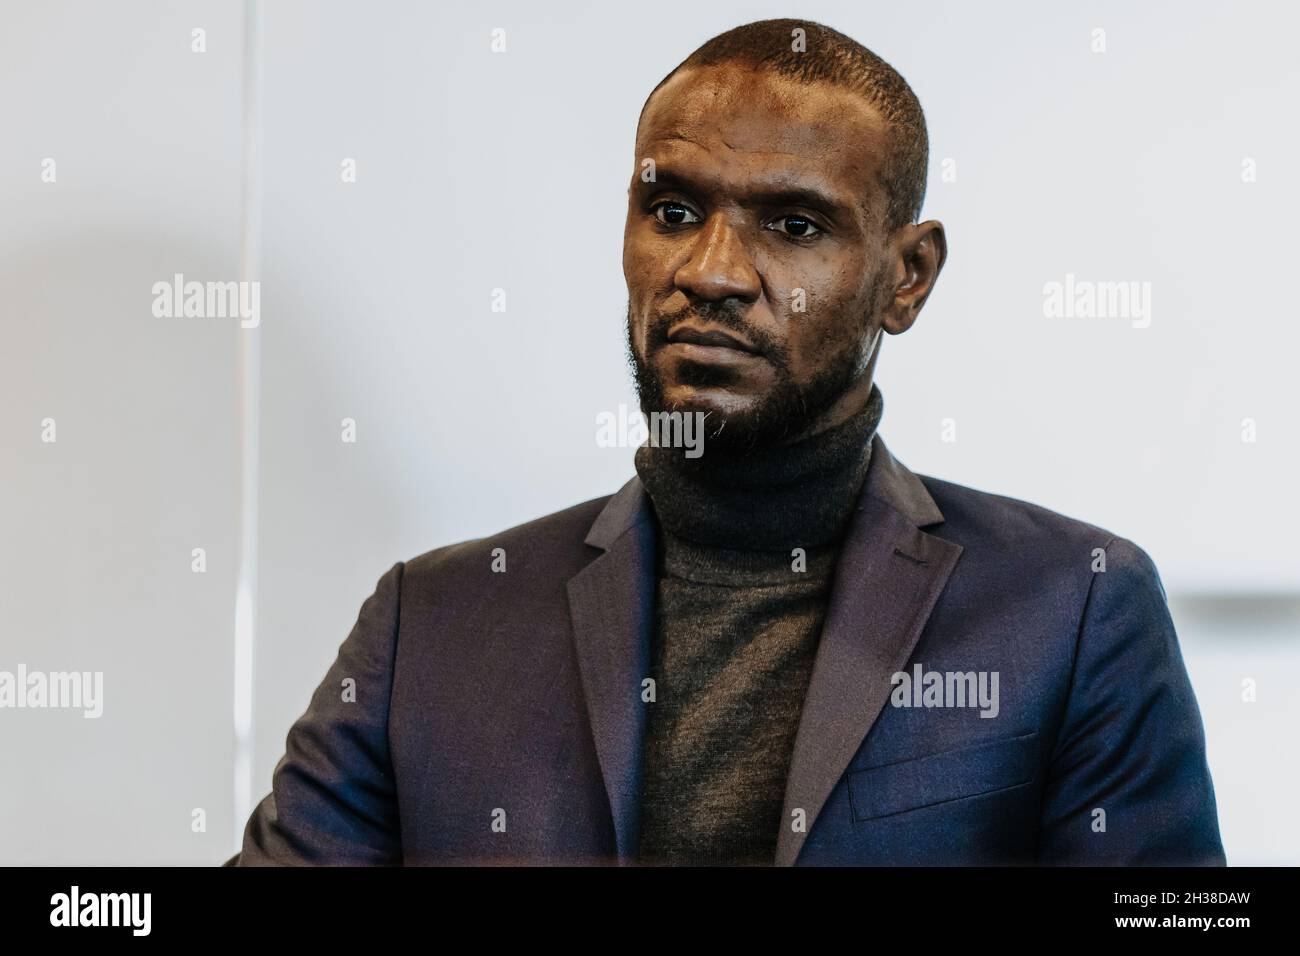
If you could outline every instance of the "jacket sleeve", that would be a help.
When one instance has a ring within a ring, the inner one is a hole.
[[[1116,537],[1105,548],[1105,571],[1094,571],[1080,626],[1070,691],[1060,731],[1050,763],[1041,813],[1039,859],[1041,864],[1094,865],[1224,865],[1215,800],[1206,756],[1203,724],[1180,650],[1160,577],[1148,554],[1131,542]]]
[[[303,715],[290,727],[284,754],[274,770],[271,793],[254,809],[245,829],[241,852],[226,865],[378,865],[402,863],[395,786],[388,745],[388,716],[399,613],[399,596],[404,564],[398,563],[381,577],[373,594],[364,602],[357,621]]]

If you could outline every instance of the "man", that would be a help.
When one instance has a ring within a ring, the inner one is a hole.
[[[707,42],[652,91],[639,122],[624,241],[629,351],[644,413],[676,413],[704,423],[704,451],[650,442],[635,453],[636,476],[618,492],[486,538],[434,550],[386,572],[289,739],[270,794],[250,818],[238,863],[1221,864],[1223,859],[1201,723],[1157,573],[1146,553],[1123,538],[1025,503],[913,474],[891,455],[877,433],[884,402],[872,379],[882,335],[906,332],[923,307],[947,256],[942,225],[918,221],[929,153],[922,108],[895,70],[852,40],[819,24],[780,20],[745,25]]]

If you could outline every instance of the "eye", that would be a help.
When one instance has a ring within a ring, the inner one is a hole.
[[[657,220],[667,225],[680,225],[701,222],[700,218],[683,204],[671,201],[667,201],[656,204],[652,209]]]
[[[822,230],[808,217],[799,215],[790,215],[777,220],[769,227],[795,238],[810,238],[820,234]]]

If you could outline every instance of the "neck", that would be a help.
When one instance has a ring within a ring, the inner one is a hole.
[[[865,407],[797,440],[752,451],[741,458],[708,452],[696,460],[685,457],[684,449],[644,445],[636,451],[635,467],[650,497],[661,528],[669,535],[700,545],[738,550],[788,551],[797,547],[814,548],[836,541],[843,534],[866,475],[873,438],[883,411],[883,400],[878,389],[871,384]]]

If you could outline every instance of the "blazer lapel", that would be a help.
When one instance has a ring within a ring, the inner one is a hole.
[[[635,476],[609,501],[592,526],[584,542],[606,551],[567,582],[567,593],[582,684],[602,775],[610,802],[620,864],[635,858],[639,836],[641,773],[641,748],[647,711],[641,699],[641,681],[649,675],[655,583],[655,532],[648,497]]]
[[[872,461],[838,561],[833,587],[790,764],[775,864],[793,865],[822,808],[875,721],[892,689],[891,676],[904,668],[963,548],[919,529],[942,522],[943,517],[919,478],[891,456],[878,434],[873,438]],[[804,829],[794,830],[795,810],[803,810]]]

